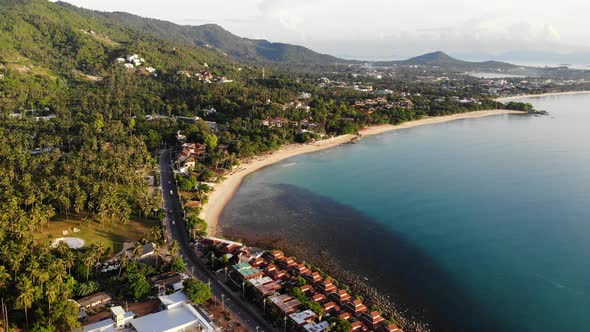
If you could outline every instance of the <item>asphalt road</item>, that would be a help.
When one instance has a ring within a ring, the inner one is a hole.
[[[247,326],[250,331],[278,331],[278,329],[274,328],[265,320],[261,316],[252,305],[241,299],[239,293],[234,292],[216,277],[201,261],[190,247],[189,239],[187,229],[183,218],[184,214],[182,208],[179,198],[173,173],[171,167],[169,151],[165,150],[161,152],[159,163],[164,206],[166,213],[166,230],[167,241],[177,240],[180,248],[179,252],[185,263],[188,271],[193,277],[210,284],[213,295],[221,301],[223,295],[225,307],[234,314]]]

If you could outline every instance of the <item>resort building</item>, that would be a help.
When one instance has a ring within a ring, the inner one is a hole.
[[[312,293],[314,289],[311,285],[304,285],[300,287],[300,289],[304,294],[308,295]]]
[[[312,296],[311,300],[315,302],[322,303],[326,302],[327,301],[327,297],[323,294],[316,294]]]
[[[346,303],[351,301],[351,296],[343,289],[336,292],[329,294],[329,297],[336,302],[339,306],[343,306]]]
[[[351,314],[347,312],[344,312],[342,313],[337,317],[343,320],[349,320],[351,318]]]
[[[317,288],[320,291],[325,294],[329,294],[336,291],[337,289],[335,285],[329,280],[325,280],[318,283]]]
[[[335,302],[329,302],[327,303],[326,303],[322,306],[322,310],[324,314],[332,314],[337,313],[340,309]]]
[[[382,325],[376,330],[379,332],[404,332],[395,324],[391,324],[387,325]]]
[[[343,309],[349,312],[354,316],[357,317],[361,315],[366,312],[368,311],[367,307],[363,304],[361,300],[354,300],[354,301],[346,303],[343,307]]]
[[[297,265],[297,264],[292,257],[287,257],[282,259],[278,261],[278,266],[284,269],[288,269]]]
[[[383,317],[381,317],[380,313],[376,311],[371,312],[363,314],[361,317],[361,321],[366,324],[366,326],[373,330],[375,330],[379,325],[381,323],[385,320]]]
[[[290,270],[293,275],[297,276],[309,274],[312,272],[303,264],[298,264],[291,267]]]
[[[313,283],[311,284],[317,283],[323,280],[323,278],[318,272],[314,272],[311,274],[305,275],[304,277],[308,282]]]
[[[351,324],[351,331],[354,331],[359,332],[367,329],[361,321],[357,321],[352,323]]]
[[[284,258],[284,253],[282,251],[278,250],[275,250],[270,253],[269,254],[270,259],[273,260],[278,260]]]

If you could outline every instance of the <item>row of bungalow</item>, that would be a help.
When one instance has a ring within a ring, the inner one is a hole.
[[[338,317],[351,322],[352,331],[402,332],[396,324],[388,324],[378,311],[370,312],[365,304],[359,299],[355,299],[344,289],[339,289],[330,279],[326,279],[316,271],[312,271],[304,264],[298,262],[277,250],[271,252],[248,248],[240,243],[216,238],[207,238],[201,241],[201,245],[217,245],[222,252],[233,256],[233,264],[229,273],[229,278],[238,286],[243,287],[247,285],[253,289],[256,297],[264,303],[272,305],[281,316],[289,318],[298,331],[313,332],[321,332],[327,330],[329,323],[321,318],[325,317]],[[304,278],[307,284],[300,287],[307,299],[320,304],[322,308],[322,317],[310,310],[305,310],[303,303],[289,294],[280,292],[285,288],[298,286],[298,277]]]

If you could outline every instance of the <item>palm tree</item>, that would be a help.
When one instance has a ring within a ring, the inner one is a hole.
[[[129,262],[129,257],[127,254],[127,252],[124,252],[121,257],[119,263],[120,266],[119,271],[119,277],[120,277],[122,269],[122,268],[127,266]]]
[[[47,286],[45,290],[45,295],[47,299],[48,305],[49,320],[50,318],[51,320],[51,304],[57,300],[57,297],[59,293],[59,288],[56,284],[56,282],[50,282]]]
[[[16,303],[18,308],[22,308],[24,310],[26,322],[28,328],[28,316],[27,309],[31,307],[35,297],[35,290],[30,280],[26,276],[22,276],[17,285],[17,289],[19,293],[20,293],[16,299]]]
[[[84,257],[83,259],[83,263],[87,268],[87,282],[89,278],[89,272],[95,260],[94,254],[92,252],[88,252]]]
[[[153,253],[156,258],[156,265],[158,265],[158,260],[160,253],[160,247],[158,245],[154,245]]]
[[[31,260],[31,261],[27,267],[26,271],[34,284],[38,281],[39,274],[42,272],[41,271],[39,263],[35,260]]]
[[[0,265],[0,289],[6,289],[7,286],[10,280],[10,275],[6,270],[5,266],[4,265]]]
[[[173,240],[170,247],[170,251],[171,255],[176,256],[179,254],[179,250],[180,250],[179,244],[177,240]]]
[[[67,273],[66,271],[65,264],[62,259],[58,259],[50,266],[50,270],[51,278],[59,284],[62,284],[67,277]]]
[[[71,269],[75,264],[75,256],[71,250],[68,250],[63,257],[65,267],[66,267],[68,274],[70,274],[71,270]]]

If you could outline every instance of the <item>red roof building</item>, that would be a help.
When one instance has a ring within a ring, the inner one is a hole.
[[[311,274],[305,275],[304,277],[307,281],[311,283],[315,283],[319,282],[323,280],[323,278],[318,272],[314,272]]]
[[[310,285],[304,285],[300,287],[300,290],[307,295],[311,294],[313,291],[314,290],[312,286]]]
[[[325,315],[326,314],[331,313],[329,314],[337,313],[340,309],[338,305],[337,307],[337,304],[333,302],[329,302],[324,304],[323,303],[322,310]]]
[[[335,285],[329,280],[325,280],[318,283],[317,288],[320,291],[325,294],[329,294],[333,292],[337,291],[337,289]]]
[[[404,332],[395,324],[393,324],[385,325],[384,324],[379,327],[378,332]]]
[[[385,319],[381,316],[379,312],[375,311],[372,312],[363,314],[361,317],[361,321],[366,324],[367,327],[373,330],[376,330],[380,323],[382,323]]]
[[[279,250],[275,250],[270,253],[269,252],[269,257],[274,260],[278,260],[283,258],[284,256],[283,252]]]
[[[352,323],[351,324],[351,331],[359,332],[367,329],[361,321],[357,321]]]
[[[281,268],[286,269],[290,268],[297,265],[297,264],[293,258],[291,257],[287,257],[280,260],[279,260],[278,264]]]
[[[346,303],[343,308],[345,310],[351,313],[353,316],[357,317],[362,314],[368,311],[367,307],[363,304],[361,300],[354,300],[354,301]]]
[[[260,268],[265,262],[265,260],[263,258],[259,257],[260,258],[256,258],[251,264],[251,266],[257,267]]]
[[[309,274],[312,272],[303,264],[298,264],[296,265],[291,267],[290,269],[292,273],[296,276],[297,276]]]
[[[346,292],[347,291],[343,289],[336,292],[329,294],[329,297],[341,306],[351,301],[351,296]]]
[[[344,312],[339,315],[339,317],[340,319],[345,320],[349,320],[351,318],[351,314],[347,312]]]
[[[327,297],[323,294],[316,294],[312,296],[311,300],[315,302],[322,303],[327,301]]]

